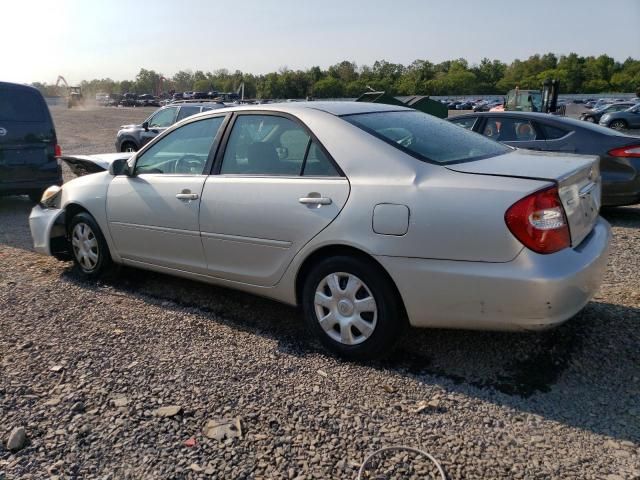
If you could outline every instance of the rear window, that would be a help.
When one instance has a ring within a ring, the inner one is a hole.
[[[23,88],[16,88],[0,87],[0,120],[26,122],[42,122],[47,120],[46,105],[40,93],[34,90]]]
[[[441,164],[457,163],[495,156],[509,152],[510,148],[487,138],[459,127],[451,123],[418,111],[404,111],[400,112],[380,112],[342,116],[343,119],[378,138],[419,159],[429,162]]]

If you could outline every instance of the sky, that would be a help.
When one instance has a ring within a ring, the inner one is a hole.
[[[484,57],[510,62],[516,58],[525,59],[536,53],[593,55],[608,54],[621,62],[629,56],[640,59],[640,0],[538,0],[534,1],[472,0],[366,0],[237,0],[233,2],[214,0],[111,0],[107,1],[47,0],[3,0],[0,6],[0,80],[27,83],[36,82],[54,83],[61,74],[72,84],[95,78],[134,79],[140,68],[152,69],[168,77],[183,69],[210,71],[222,68],[258,74],[276,71],[284,67],[303,70],[316,65],[324,68],[344,60],[367,66],[380,59],[407,65],[417,58],[436,62],[463,57],[475,64]]]

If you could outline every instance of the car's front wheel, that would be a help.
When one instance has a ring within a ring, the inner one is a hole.
[[[610,123],[610,128],[617,130],[622,130],[627,128],[627,123],[623,120],[615,120]]]
[[[121,147],[121,151],[124,152],[136,152],[138,149],[134,142],[126,141],[122,143]]]
[[[594,117],[590,116],[588,116],[584,118],[584,120],[591,123],[595,123],[595,121]]]
[[[320,262],[308,274],[304,283],[302,300],[304,314],[308,327],[326,348],[344,357],[355,359],[379,358],[390,352],[406,324],[398,296],[391,282],[381,268],[372,262],[349,256],[335,256]]]
[[[112,267],[112,262],[106,241],[95,219],[88,212],[82,212],[77,214],[73,217],[69,227],[69,240],[74,262],[80,272],[89,277],[97,277],[107,272]]]

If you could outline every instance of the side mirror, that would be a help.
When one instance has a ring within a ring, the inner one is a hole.
[[[109,166],[108,173],[113,176],[124,175],[130,175],[127,159],[115,159]]]
[[[149,125],[148,121],[146,121],[142,123],[142,127],[145,131],[146,132],[150,131],[149,130]]]

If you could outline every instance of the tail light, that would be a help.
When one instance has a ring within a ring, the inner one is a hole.
[[[640,158],[640,145],[632,145],[630,146],[622,147],[610,150],[608,153],[610,156],[617,157],[631,157]]]
[[[567,219],[559,195],[557,187],[553,186],[536,192],[518,201],[509,208],[505,215],[505,221],[512,234],[528,248],[538,253],[545,254],[554,253],[570,246],[570,234]]]
[[[56,144],[54,148],[54,154],[57,158],[58,157],[62,156],[62,152],[61,148],[59,144]]]

